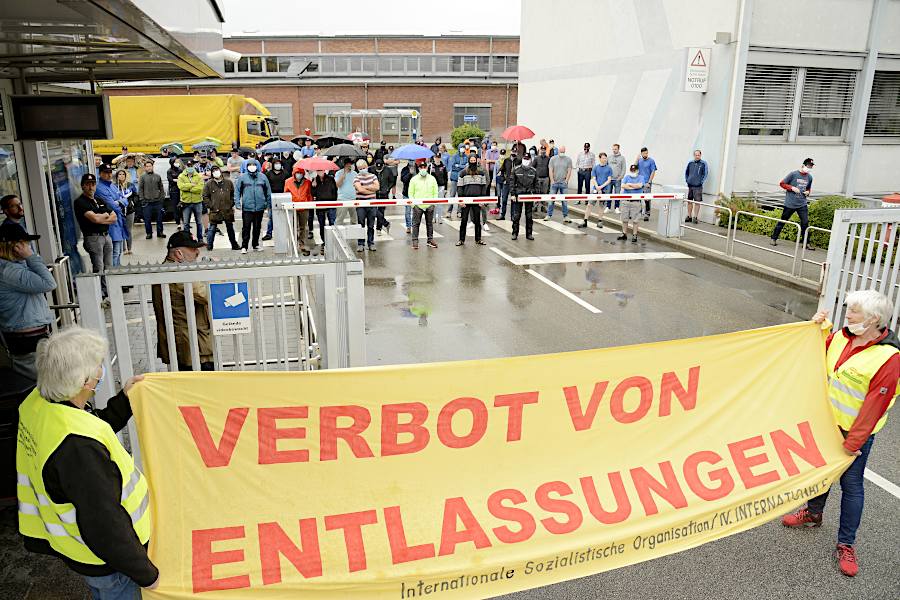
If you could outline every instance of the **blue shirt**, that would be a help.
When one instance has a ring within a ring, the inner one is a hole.
[[[782,181],[783,183],[798,188],[800,193],[796,193],[790,190],[786,190],[784,207],[788,208],[798,208],[805,207],[808,202],[808,197],[803,193],[812,188],[812,177],[811,173],[803,173],[797,170],[788,174]]]
[[[641,158],[637,161],[638,169],[638,174],[642,177],[645,184],[646,185],[650,180],[651,175],[657,171],[657,166],[653,158],[649,157],[646,159]]]
[[[624,194],[639,194],[643,193],[642,189],[625,189],[623,184],[629,183],[627,184],[639,183],[643,186],[647,181],[639,175],[634,176],[630,174],[625,175],[622,181],[623,185],[622,192]]]
[[[311,146],[307,147],[303,146],[300,151],[303,158],[307,158],[312,157],[315,155],[315,149]]]
[[[356,194],[356,190],[354,186],[354,182],[357,176],[357,172],[352,170],[348,174],[341,170],[336,173],[335,176],[336,181],[343,176],[343,182],[338,188],[338,200],[354,200],[357,198]]]
[[[597,164],[593,167],[592,176],[595,179],[597,187],[603,185],[607,180],[607,179],[612,177],[612,170],[610,166]],[[601,193],[605,193],[609,188],[609,183],[601,189]]]

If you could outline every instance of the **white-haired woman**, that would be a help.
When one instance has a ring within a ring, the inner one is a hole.
[[[37,353],[38,386],[20,406],[16,462],[18,477],[19,527],[27,550],[61,557],[70,568],[84,577],[95,599],[138,598],[140,587],[155,587],[159,572],[147,556],[147,549],[151,528],[147,482],[113,432],[124,428],[132,414],[127,394],[140,376],[131,378],[105,409],[93,410],[90,402],[106,373],[102,364],[108,353],[107,341],[94,332],[73,326],[39,343]]]
[[[859,569],[854,544],[862,513],[864,500],[863,477],[866,463],[876,434],[886,423],[889,408],[893,405],[900,371],[900,341],[888,327],[895,307],[886,296],[874,290],[860,290],[846,295],[846,324],[841,330],[831,334],[826,341],[826,360],[829,377],[829,399],[835,419],[845,439],[843,445],[846,452],[856,458],[840,479],[842,495],[838,543],[835,553],[841,572],[848,576],[855,576]],[[815,527],[820,526],[828,492],[810,500],[804,508],[783,518],[783,525],[790,527]],[[812,318],[815,322],[823,324],[828,313],[821,311]]]

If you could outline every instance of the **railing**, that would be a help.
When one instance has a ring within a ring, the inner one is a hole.
[[[790,275],[794,275],[797,267],[798,257],[801,239],[801,228],[798,223],[745,211],[738,211],[735,213],[734,228],[732,235],[730,256],[734,256],[734,247],[735,243],[741,244],[788,257],[793,259]],[[797,239],[795,243],[795,250],[793,254],[786,253],[772,248],[763,246],[746,241],[737,239],[737,233],[738,229],[737,225],[742,214],[752,218],[760,218],[786,224],[791,225],[797,228]]]
[[[55,317],[50,326],[54,332],[58,329],[75,323],[78,319],[78,305],[74,300],[76,296],[70,269],[70,261],[69,256],[63,255],[57,259],[55,263],[47,266],[56,283],[56,288],[46,295],[49,308],[54,311]]]
[[[762,206],[767,206],[781,208],[784,203],[784,191],[779,184],[766,181],[754,180],[752,190],[740,191],[736,190],[731,193],[735,196],[749,197]],[[815,190],[810,194],[811,199],[837,195],[860,201],[866,208],[881,207],[882,201],[880,197],[853,195],[846,195],[840,192],[832,191],[828,191],[822,192]],[[763,186],[767,186],[774,189],[770,191],[759,190]]]
[[[728,214],[728,222],[725,235],[715,232],[685,224],[683,217],[685,211],[682,209],[682,215],[679,216],[682,230],[689,230],[708,235],[724,239],[725,241],[725,253],[728,254],[730,241],[732,234],[732,230],[733,212],[730,208],[722,206],[714,206],[715,211],[726,211]],[[693,204],[703,207],[709,207],[710,205],[701,201],[688,200],[686,199],[682,201],[687,205]]]

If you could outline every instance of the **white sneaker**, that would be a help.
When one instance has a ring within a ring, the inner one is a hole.
[[[248,252],[247,248],[242,248],[241,250],[241,254],[247,254]]]
[[[254,250],[257,252],[262,252],[264,249],[265,248],[261,247],[262,246],[254,248]]]
[[[616,213],[614,214],[620,214],[621,212],[619,208],[616,208],[614,212]]]
[[[548,221],[551,220],[551,216],[548,215],[543,218],[544,221]]]
[[[610,209],[607,207],[606,206],[603,210],[604,215],[605,214],[608,213]]]
[[[489,226],[487,223],[484,223],[482,227],[482,228],[484,232],[488,232],[490,231]]]

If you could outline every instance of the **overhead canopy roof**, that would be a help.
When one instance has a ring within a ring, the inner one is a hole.
[[[216,0],[45,0],[2,0],[0,4],[0,78],[18,79],[22,77],[29,82],[127,81],[134,80],[219,77],[224,70],[221,29],[223,20]]]
[[[398,116],[419,117],[419,111],[412,109],[389,109],[338,109],[332,110],[324,109],[324,114],[331,116],[366,117],[385,117]]]

